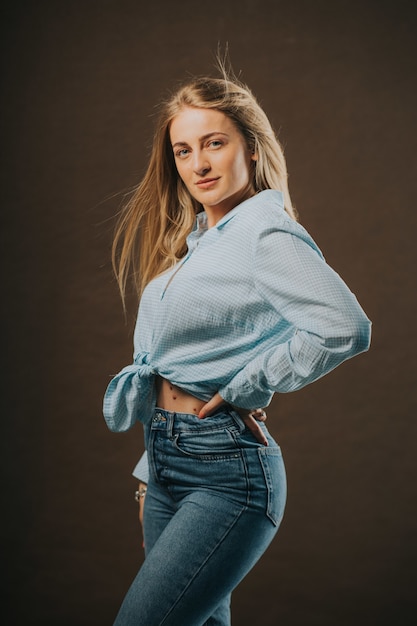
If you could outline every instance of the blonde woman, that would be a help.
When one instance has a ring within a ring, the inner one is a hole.
[[[147,454],[140,463],[149,467],[149,477],[140,475],[148,484],[144,512],[145,561],[126,595],[115,622],[116,626],[225,626],[230,624],[230,594],[266,550],[281,523],[286,499],[286,477],[280,448],[266,429],[264,407],[268,406],[274,393],[292,392],[318,379],[349,358],[369,348],[370,323],[351,291],[327,264],[316,244],[296,219],[288,190],[286,165],[282,150],[267,118],[249,88],[223,71],[221,78],[197,78],[184,85],[162,106],[147,172],[121,217],[114,241],[114,262],[122,297],[132,271],[140,299],[134,342],[134,361],[111,380],[104,397],[104,416],[111,431],[124,431],[140,420],[144,425]]]

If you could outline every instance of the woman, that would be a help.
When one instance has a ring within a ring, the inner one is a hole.
[[[193,626],[230,624],[230,594],[269,546],[282,519],[286,496],[285,472],[280,449],[266,429],[262,408],[269,404],[274,392],[292,392],[316,380],[347,359],[369,348],[370,322],[341,278],[327,265],[314,241],[297,221],[288,190],[285,157],[268,120],[248,88],[224,72],[222,78],[198,78],[179,89],[163,107],[155,134],[149,166],[144,178],[121,217],[113,248],[116,273],[123,298],[130,269],[134,272],[140,303],[134,338],[134,361],[110,381],[104,400],[104,414],[110,430],[123,431],[143,421],[150,470],[144,515],[145,561],[126,596],[115,622],[116,626]]]

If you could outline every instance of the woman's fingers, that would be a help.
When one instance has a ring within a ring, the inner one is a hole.
[[[202,419],[208,416],[225,403],[223,399],[218,392],[201,408],[201,409],[198,415],[199,418]]]
[[[240,413],[241,416],[245,424],[249,429],[258,441],[263,445],[268,446],[268,442],[266,437],[253,415],[253,412],[244,414]],[[264,414],[263,419],[257,421],[265,421],[266,417],[266,414]]]
[[[244,409],[236,409],[246,425],[258,441],[263,445],[267,446],[268,442],[266,437],[259,425],[258,422],[263,422],[267,419],[267,415],[263,409],[256,409],[247,413]],[[225,403],[219,393],[216,393],[201,409],[198,416],[201,420],[208,416]]]

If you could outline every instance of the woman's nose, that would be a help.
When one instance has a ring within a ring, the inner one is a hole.
[[[209,172],[211,168],[210,164],[206,157],[203,154],[195,153],[194,158],[193,167],[196,174],[200,176],[203,176]]]

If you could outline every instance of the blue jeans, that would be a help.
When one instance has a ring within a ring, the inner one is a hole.
[[[257,442],[238,414],[233,409],[225,408],[200,421],[195,415],[156,410],[146,434],[150,468],[150,476],[144,510],[145,561],[126,595],[115,622],[116,626],[230,626],[230,599],[232,591],[256,563],[273,539],[283,516],[286,497],[286,476],[280,449],[261,423],[270,445],[264,446]]]

